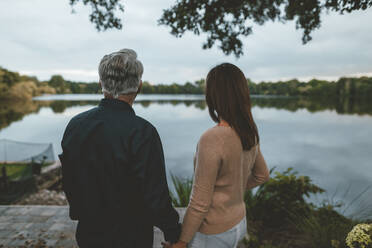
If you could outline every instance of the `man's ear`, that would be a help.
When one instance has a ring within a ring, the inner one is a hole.
[[[138,95],[141,91],[142,87],[143,83],[142,85],[142,80],[141,79],[137,92]]]

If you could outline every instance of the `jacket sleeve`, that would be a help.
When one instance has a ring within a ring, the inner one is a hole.
[[[73,166],[70,162],[67,155],[68,151],[68,147],[66,144],[66,140],[67,140],[71,137],[71,133],[72,131],[76,126],[73,118],[68,124],[64,132],[62,142],[61,140],[62,153],[58,155],[59,158],[61,163],[62,179],[62,189],[64,192],[66,196],[67,200],[69,204],[69,215],[72,220],[77,220],[78,218],[77,214],[75,210],[75,205],[73,189],[74,188],[73,183],[74,179]]]
[[[179,216],[176,210],[173,208],[169,192],[166,176],[164,157],[161,141],[157,131],[153,126],[136,135],[134,142],[135,155],[134,156],[135,160],[132,166],[133,172],[136,180],[141,186],[143,193],[143,200],[152,223],[163,231],[165,238],[165,240],[174,243],[178,241],[181,230],[181,225],[179,222]]]
[[[270,174],[266,163],[260,149],[259,144],[257,148],[258,149],[256,158],[253,166],[252,171],[248,178],[247,185],[246,189],[251,189],[255,187],[264,183],[269,180]]]
[[[63,153],[59,155],[58,154],[61,163],[62,171],[62,190],[63,190],[65,194],[70,207],[69,209],[69,213],[70,219],[74,220],[78,220],[78,216],[75,210],[75,202],[73,196],[74,196],[73,191],[73,172],[70,170],[72,169],[70,164],[68,164],[67,160],[64,153]]]

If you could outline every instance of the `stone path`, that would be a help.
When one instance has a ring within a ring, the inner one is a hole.
[[[77,247],[75,240],[75,236],[76,222],[69,219],[67,206],[0,206],[0,248],[21,247],[60,247],[66,248]],[[163,241],[163,233],[155,227],[154,248],[160,248],[161,246],[160,242]],[[185,211],[182,207],[176,210],[179,212],[182,220]]]
[[[46,173],[57,168],[61,166],[61,163],[58,159],[56,162],[46,167],[44,167],[41,169],[41,173]]]

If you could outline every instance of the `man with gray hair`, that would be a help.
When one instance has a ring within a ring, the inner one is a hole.
[[[62,167],[62,178],[63,188],[70,206],[70,218],[78,221],[76,237],[79,246],[92,248],[96,247],[105,248],[151,248],[153,244],[153,226],[158,226],[164,233],[166,241],[174,242],[178,240],[180,233],[179,215],[172,206],[167,184],[162,144],[156,128],[147,121],[136,115],[132,107],[134,101],[142,86],[141,78],[143,73],[143,65],[137,58],[136,52],[127,48],[102,57],[99,67],[99,74],[101,87],[105,98],[101,100],[99,106],[73,117],[67,126],[61,143],[63,152],[60,156]]]

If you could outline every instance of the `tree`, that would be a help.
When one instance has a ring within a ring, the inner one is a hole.
[[[114,28],[118,29],[122,29],[121,19],[115,16],[115,11],[124,12],[124,6],[120,2],[120,0],[70,0],[70,4],[72,7],[81,1],[85,5],[90,5],[92,9],[90,16],[90,21],[95,24],[96,29],[99,31],[103,31]],[[75,12],[73,9],[73,13]]]
[[[306,45],[312,38],[310,33],[321,26],[321,15],[325,10],[326,12],[333,11],[342,14],[351,12],[357,10],[365,10],[372,7],[372,0],[178,0],[175,4],[168,9],[164,10],[157,24],[171,27],[171,34],[177,37],[181,37],[186,31],[191,31],[198,36],[202,33],[207,33],[207,40],[203,45],[203,49],[208,49],[213,47],[218,41],[218,47],[227,55],[233,53],[237,58],[243,54],[243,44],[241,40],[241,36],[249,36],[252,32],[252,23],[262,25],[268,21],[276,21],[285,22],[294,20],[296,23],[296,28],[303,30],[302,42]],[[115,16],[115,11],[124,12],[124,8],[120,0],[70,0],[70,5],[72,6],[79,2],[91,6],[92,10],[90,17],[90,21],[95,24],[98,31],[102,31],[113,28],[122,29],[121,19]]]
[[[19,73],[10,71],[5,69],[5,68],[0,67],[0,83],[6,85],[6,87],[10,87],[15,84],[19,82],[21,79],[21,75],[20,77]]]
[[[66,83],[64,79],[61,75],[53,75],[49,81],[48,83],[51,87],[55,88],[57,93],[59,94],[61,93],[65,93],[66,87]]]
[[[283,22],[295,20],[297,29],[303,29],[302,41],[304,45],[312,39],[311,32],[320,27],[321,23],[321,13],[324,11],[334,11],[341,14],[358,10],[364,10],[372,6],[372,0],[275,0],[180,0],[172,7],[164,11],[158,24],[169,26],[173,35],[180,37],[187,31],[191,31],[198,36],[201,33],[207,33],[207,40],[203,45],[204,49],[213,47],[216,42],[219,42],[219,48],[227,55],[231,53],[238,57],[243,54],[241,36],[249,36],[252,32],[252,23],[262,25],[268,21],[278,21]]]

